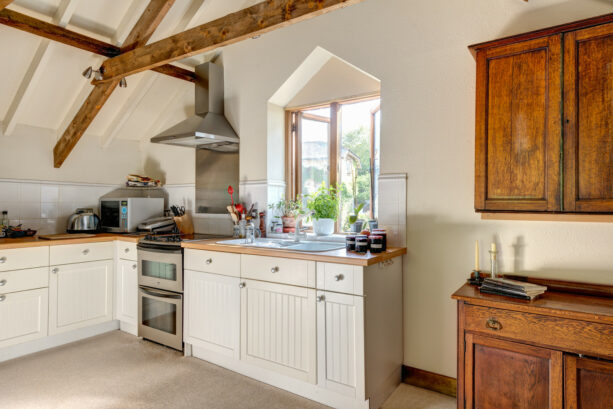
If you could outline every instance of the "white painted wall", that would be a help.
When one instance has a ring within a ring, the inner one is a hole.
[[[241,137],[241,180],[265,180],[272,177],[267,172],[275,158],[263,159],[272,152],[266,143],[268,130],[267,101],[313,50],[320,46],[381,80],[382,106],[381,173],[407,173],[407,232],[408,254],[405,258],[405,364],[451,376],[456,375],[456,309],[450,295],[463,283],[472,267],[474,240],[480,240],[484,249],[494,237],[500,243],[502,271],[519,271],[567,279],[613,283],[613,226],[604,224],[524,222],[484,222],[473,212],[474,120],[475,62],[466,47],[470,44],[611,12],[613,4],[611,0],[545,0],[526,2],[515,0],[430,0],[367,0],[360,4],[228,47],[223,56],[226,80],[226,112]],[[522,242],[518,256],[512,246]],[[481,263],[486,263],[485,251]]]

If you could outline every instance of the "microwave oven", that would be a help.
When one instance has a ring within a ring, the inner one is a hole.
[[[100,211],[101,227],[103,231],[117,233],[125,233],[137,231],[137,226],[144,221],[154,217],[159,217],[164,215],[164,198],[145,198],[131,197],[129,198],[108,198],[100,199]]]

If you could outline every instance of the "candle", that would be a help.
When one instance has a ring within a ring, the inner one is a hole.
[[[491,245],[491,250],[492,252],[496,252],[497,250],[496,243],[492,242]]]
[[[475,242],[475,270],[478,271],[479,271],[479,242],[477,239]]]

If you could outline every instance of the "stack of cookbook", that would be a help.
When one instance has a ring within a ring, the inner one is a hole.
[[[127,176],[126,186],[131,187],[156,187],[161,186],[161,182],[158,180],[149,177],[132,174]]]
[[[480,288],[481,292],[490,294],[503,295],[522,299],[531,300],[542,294],[547,290],[546,286],[502,278],[485,278]]]

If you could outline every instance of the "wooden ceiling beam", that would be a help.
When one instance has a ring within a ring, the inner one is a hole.
[[[199,54],[308,19],[345,7],[358,3],[364,0],[268,0],[178,34],[109,59],[103,63],[103,78],[101,82],[113,80],[127,76],[191,56]]]
[[[63,163],[87,129],[119,83],[120,78],[103,84],[96,85],[60,139],[59,139],[54,148],[54,167],[59,168]],[[169,10],[176,0],[151,0],[139,19],[127,37],[125,43],[125,47],[129,49],[144,46]]]
[[[57,25],[43,21],[8,9],[0,10],[0,24],[8,26],[58,42],[100,55],[111,58],[122,53],[121,48],[113,45],[67,29]],[[195,82],[195,74],[188,70],[171,65],[157,67],[156,71],[160,73],[191,82]]]

